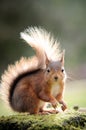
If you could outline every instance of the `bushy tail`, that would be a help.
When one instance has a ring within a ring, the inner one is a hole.
[[[60,58],[61,54],[61,50],[60,49],[59,44],[51,35],[51,34],[46,31],[46,30],[39,27],[40,28],[34,27],[35,28],[31,27],[25,30],[25,31],[20,33],[22,39],[23,39],[33,48],[34,48],[38,57],[42,56],[41,58],[43,59],[45,53],[49,61],[56,61]]]
[[[23,77],[27,74],[30,74],[28,73],[33,72],[39,69],[40,69],[39,63],[36,57],[30,58],[32,59],[28,58],[23,58],[23,57],[13,65],[9,65],[7,71],[6,69],[4,73],[1,77],[0,92],[0,93],[2,100],[3,100],[9,105],[7,106],[11,105],[11,99],[12,93],[11,93],[14,89],[15,85],[14,87],[14,83],[16,86],[16,82],[17,82]]]
[[[27,29],[23,32],[21,32],[21,38],[25,40],[36,52],[36,57],[30,58],[32,59],[28,58],[27,59],[25,58],[21,58],[19,62],[18,60],[14,65],[10,65],[3,75],[2,74],[1,81],[0,93],[2,96],[3,100],[9,104],[10,104],[11,101],[10,100],[11,91],[9,90],[13,89],[12,87],[15,83],[16,79],[22,75],[28,72],[28,73],[32,71],[34,71],[40,68],[44,68],[45,67],[45,63],[46,57],[47,57],[49,61],[55,61],[59,60],[59,58],[61,54],[59,46],[60,45],[56,42],[58,41],[55,41],[53,37],[51,37],[50,33],[47,33],[46,30],[39,28],[36,27],[32,28],[32,27]]]

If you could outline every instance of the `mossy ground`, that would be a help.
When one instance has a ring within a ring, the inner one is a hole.
[[[86,113],[83,113],[71,111],[67,111],[67,112],[57,114],[45,115],[36,115],[20,114],[14,115],[3,117],[5,116],[0,117],[0,130],[86,130]]]

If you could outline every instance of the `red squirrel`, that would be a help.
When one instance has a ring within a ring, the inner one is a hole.
[[[35,27],[29,27],[29,28],[25,30],[26,31],[20,33],[22,39],[23,39],[34,49],[36,53],[35,56],[34,56],[30,58],[25,58],[23,57],[13,65],[9,65],[7,70],[4,73],[1,78],[1,85],[0,92],[3,100],[8,103],[8,104],[14,111],[21,112],[27,112],[31,114],[37,114],[42,113],[44,112],[43,108],[45,103],[47,102],[51,103],[52,107],[56,110],[56,108],[58,105],[58,103],[62,104],[61,108],[62,108],[63,112],[67,107],[67,106],[63,98],[64,94],[65,85],[66,75],[64,68],[64,52],[61,52],[60,46],[58,42],[53,37],[53,36],[44,29]]]

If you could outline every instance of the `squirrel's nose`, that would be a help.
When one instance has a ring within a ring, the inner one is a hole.
[[[53,78],[56,80],[58,80],[58,77],[56,76]]]

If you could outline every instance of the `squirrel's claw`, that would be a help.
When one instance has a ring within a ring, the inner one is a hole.
[[[58,105],[58,103],[59,102],[56,101],[52,102],[53,109],[54,107],[56,109]]]
[[[64,112],[67,108],[67,104],[64,102],[63,102],[61,107]]]

